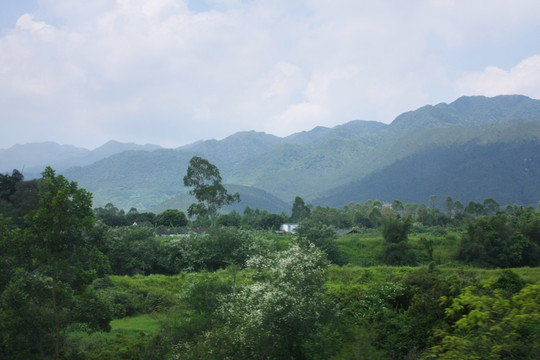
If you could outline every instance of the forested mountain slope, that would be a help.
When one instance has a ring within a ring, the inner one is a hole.
[[[313,200],[313,204],[320,204],[335,207],[341,207],[350,202],[364,202],[369,199],[377,199],[391,203],[395,199],[410,203],[427,203],[431,195],[437,195],[441,205],[447,195],[466,204],[470,201],[480,202],[487,198],[493,198],[501,204],[519,204],[536,206],[540,197],[540,155],[540,140],[535,141],[481,144],[473,142],[458,146],[436,148],[409,156],[360,180],[339,187],[329,192],[323,197]]]
[[[377,122],[356,120],[333,128],[319,127],[282,138],[254,131],[236,133],[222,140],[202,141],[175,149],[120,152],[91,164],[62,171],[65,175],[93,193],[96,206],[111,202],[124,209],[135,207],[141,210],[163,207],[162,203],[187,192],[182,181],[190,158],[195,155],[204,157],[219,167],[224,183],[255,188],[270,194],[286,204],[291,204],[297,194],[309,202],[315,201],[321,204],[338,204],[370,198],[398,199],[416,202],[427,202],[426,195],[452,196],[465,202],[482,195],[467,189],[478,188],[504,193],[485,194],[501,202],[534,203],[539,200],[535,194],[515,184],[529,182],[514,166],[523,160],[523,151],[539,151],[534,145],[540,137],[540,101],[517,95],[489,98],[477,96],[460,98],[449,104],[430,105],[400,115],[389,125]],[[499,174],[489,169],[503,169],[519,178],[517,183],[502,177],[498,186],[484,186],[490,177]],[[483,160],[480,166],[476,166],[471,160],[481,155]],[[449,173],[458,174],[466,170],[470,176],[444,176]],[[415,178],[413,168],[417,174],[425,174],[419,179]],[[362,184],[362,191],[357,191],[358,184]]]

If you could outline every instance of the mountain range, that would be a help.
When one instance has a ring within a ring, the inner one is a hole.
[[[192,201],[182,181],[190,159],[195,155],[206,158],[219,168],[224,182],[231,191],[240,193],[242,202],[234,208],[241,211],[246,205],[274,212],[289,212],[294,198],[299,195],[307,202],[316,205],[340,207],[350,202],[362,203],[371,198],[390,202],[396,199],[406,202],[427,203],[431,194],[443,199],[449,196],[464,203],[492,198],[502,204],[536,205],[540,199],[540,101],[519,95],[506,95],[489,98],[480,96],[462,97],[449,104],[428,105],[400,115],[390,124],[369,121],[355,120],[332,128],[320,127],[283,137],[252,131],[236,133],[222,140],[201,141],[174,149],[165,149],[155,145],[124,144],[112,141],[93,151],[72,146],[49,143],[18,145],[0,152],[0,170],[6,172],[24,167],[25,178],[36,176],[48,164],[94,194],[94,206],[102,206],[109,202],[120,208],[159,212],[168,208],[186,209]]]

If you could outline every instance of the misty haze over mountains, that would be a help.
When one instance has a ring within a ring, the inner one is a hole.
[[[155,145],[141,145],[111,141],[93,151],[70,145],[59,145],[51,142],[17,145],[0,151],[0,171],[4,173],[15,169],[24,170],[25,179],[37,177],[47,164],[94,194],[94,206],[102,206],[110,202],[121,208],[158,211],[170,208],[185,210],[191,201],[182,183],[190,158],[195,155],[205,157],[219,168],[224,181],[230,188],[240,192],[242,202],[234,207],[241,212],[246,205],[275,212],[288,211],[296,195],[313,204],[340,207],[352,201],[362,203],[371,198],[390,202],[397,199],[407,202],[427,203],[430,195],[438,195],[441,204],[446,195],[465,203],[490,197],[502,204],[535,205],[540,199],[540,101],[518,95],[489,98],[478,96],[460,98],[450,104],[429,105],[400,115],[389,125],[377,122],[356,120],[332,128],[320,127],[283,137],[252,131],[236,133],[222,140],[201,141],[174,149],[165,149]]]

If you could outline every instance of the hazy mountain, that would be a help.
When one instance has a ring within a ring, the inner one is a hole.
[[[27,178],[32,175],[39,176],[39,173],[44,170],[46,165],[56,166],[70,159],[76,158],[80,159],[89,153],[88,149],[81,148],[70,145],[62,145],[52,142],[44,142],[40,143],[35,143],[20,145],[15,145],[7,149],[0,149],[0,172],[5,173],[10,173],[14,168],[24,172]]]
[[[392,123],[390,128],[401,133],[422,129],[452,125],[461,125],[470,126],[488,124],[502,124],[518,120],[531,121],[538,121],[538,115],[540,112],[540,101],[536,100],[520,95],[505,95],[490,98],[482,96],[461,97],[450,104],[442,103],[434,106],[428,105],[414,111],[407,112],[398,116]]]
[[[88,154],[92,156],[87,156],[88,161],[94,162],[101,159],[108,157],[112,155],[126,151],[152,151],[157,150],[162,148],[157,145],[150,144],[140,145],[130,142],[131,143],[123,143],[116,141],[112,140],[95,149]]]
[[[426,202],[430,195],[449,196],[464,202],[477,197],[492,197],[501,202],[536,203],[539,199],[531,187],[534,178],[526,174],[536,174],[536,163],[532,160],[528,173],[518,171],[525,152],[530,151],[538,158],[537,142],[540,137],[540,101],[517,95],[490,98],[482,97],[463,97],[450,104],[429,105],[400,115],[389,125],[376,122],[355,120],[333,128],[319,127],[282,138],[254,131],[236,133],[222,140],[206,140],[175,149],[143,148],[131,143],[131,151],[125,151],[116,143],[110,143],[94,155],[101,159],[89,165],[68,169],[62,172],[93,193],[96,206],[105,205],[108,201],[126,210],[132,207],[142,210],[170,207],[187,193],[182,181],[190,158],[195,155],[205,157],[220,169],[224,183],[242,186],[243,192],[254,194],[262,190],[284,203],[276,204],[277,208],[290,204],[296,195],[321,204],[339,204],[370,198],[379,198],[390,201],[397,198],[403,201]],[[88,159],[91,153],[83,153],[80,158]],[[480,165],[474,162],[474,158],[482,158]],[[515,176],[517,180],[510,181],[509,175]],[[107,148],[114,154],[107,157]]]
[[[210,158],[214,161],[219,163],[228,168],[234,164],[252,157],[265,153],[284,141],[276,136],[260,132],[250,131],[248,132],[238,132],[222,140],[210,140],[202,141],[189,145],[177,148],[180,151],[187,151],[192,153],[196,153],[203,157]]]
[[[115,154],[130,150],[151,151],[161,148],[156,145],[139,145],[132,143],[123,143],[115,141],[110,141],[105,144],[93,150],[77,147],[70,145],[61,145],[54,142],[32,143],[21,145],[15,145],[8,149],[0,149],[0,172],[5,173],[9,173],[14,169],[24,170],[25,178],[29,179],[40,176],[39,174],[44,170],[46,166],[50,166],[59,171],[75,166],[82,166],[89,165],[97,161]]]

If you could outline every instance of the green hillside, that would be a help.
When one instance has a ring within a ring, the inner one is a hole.
[[[340,187],[347,189],[366,181],[370,184],[355,195],[370,198],[398,198],[412,202],[426,202],[425,193],[456,196],[466,202],[475,198],[476,192],[467,192],[465,188],[480,188],[489,176],[491,167],[514,170],[515,158],[499,151],[501,146],[492,144],[505,144],[520,154],[520,145],[540,139],[540,101],[517,95],[490,98],[482,97],[463,97],[450,104],[431,105],[400,115],[389,125],[367,121],[354,121],[332,128],[319,127],[282,138],[254,131],[236,133],[222,140],[209,140],[199,142],[173,150],[129,151],[114,155],[88,166],[70,169],[63,172],[67,177],[75,180],[94,194],[95,204],[99,206],[111,202],[123,209],[134,207],[140,210],[163,208],[163,203],[187,192],[182,183],[189,159],[195,155],[204,157],[218,167],[225,183],[263,190],[289,205],[297,195],[308,201],[324,204],[341,204],[348,190],[340,196]],[[533,192],[524,191],[514,182],[505,183],[500,201],[534,203],[539,200]],[[426,168],[431,172],[422,179],[437,179],[437,188],[415,179],[406,186],[395,182],[404,177],[413,179],[409,173],[414,166],[398,165],[407,158],[426,164],[442,162],[436,166],[423,165],[416,168],[416,173],[423,173]],[[477,150],[481,155],[485,149],[492,149],[495,154],[484,153],[482,166],[476,166],[471,162]],[[466,170],[471,178],[445,176],[436,172],[444,170],[452,175]],[[456,163],[452,157],[462,153],[450,149],[461,149],[464,145],[467,150],[461,163]],[[523,182],[529,181],[519,177],[527,174],[513,173]],[[496,197],[497,193],[489,193],[488,197]],[[394,192],[382,191],[392,188]],[[397,172],[398,167],[403,174]]]
[[[540,188],[538,184],[540,177],[540,140],[525,142],[495,143],[484,145],[473,142],[461,146],[446,148],[437,148],[410,156],[378,172],[372,174],[362,180],[350,183],[328,192],[326,196],[314,200],[313,204],[322,204],[340,208],[351,201],[362,203],[369,199],[378,199],[389,202],[398,199],[404,202],[414,202],[427,203],[431,195],[437,195],[441,200],[449,196],[466,204],[470,201],[480,202],[487,198],[494,197],[496,201],[502,204],[511,204],[515,203],[535,206],[540,198]]]

